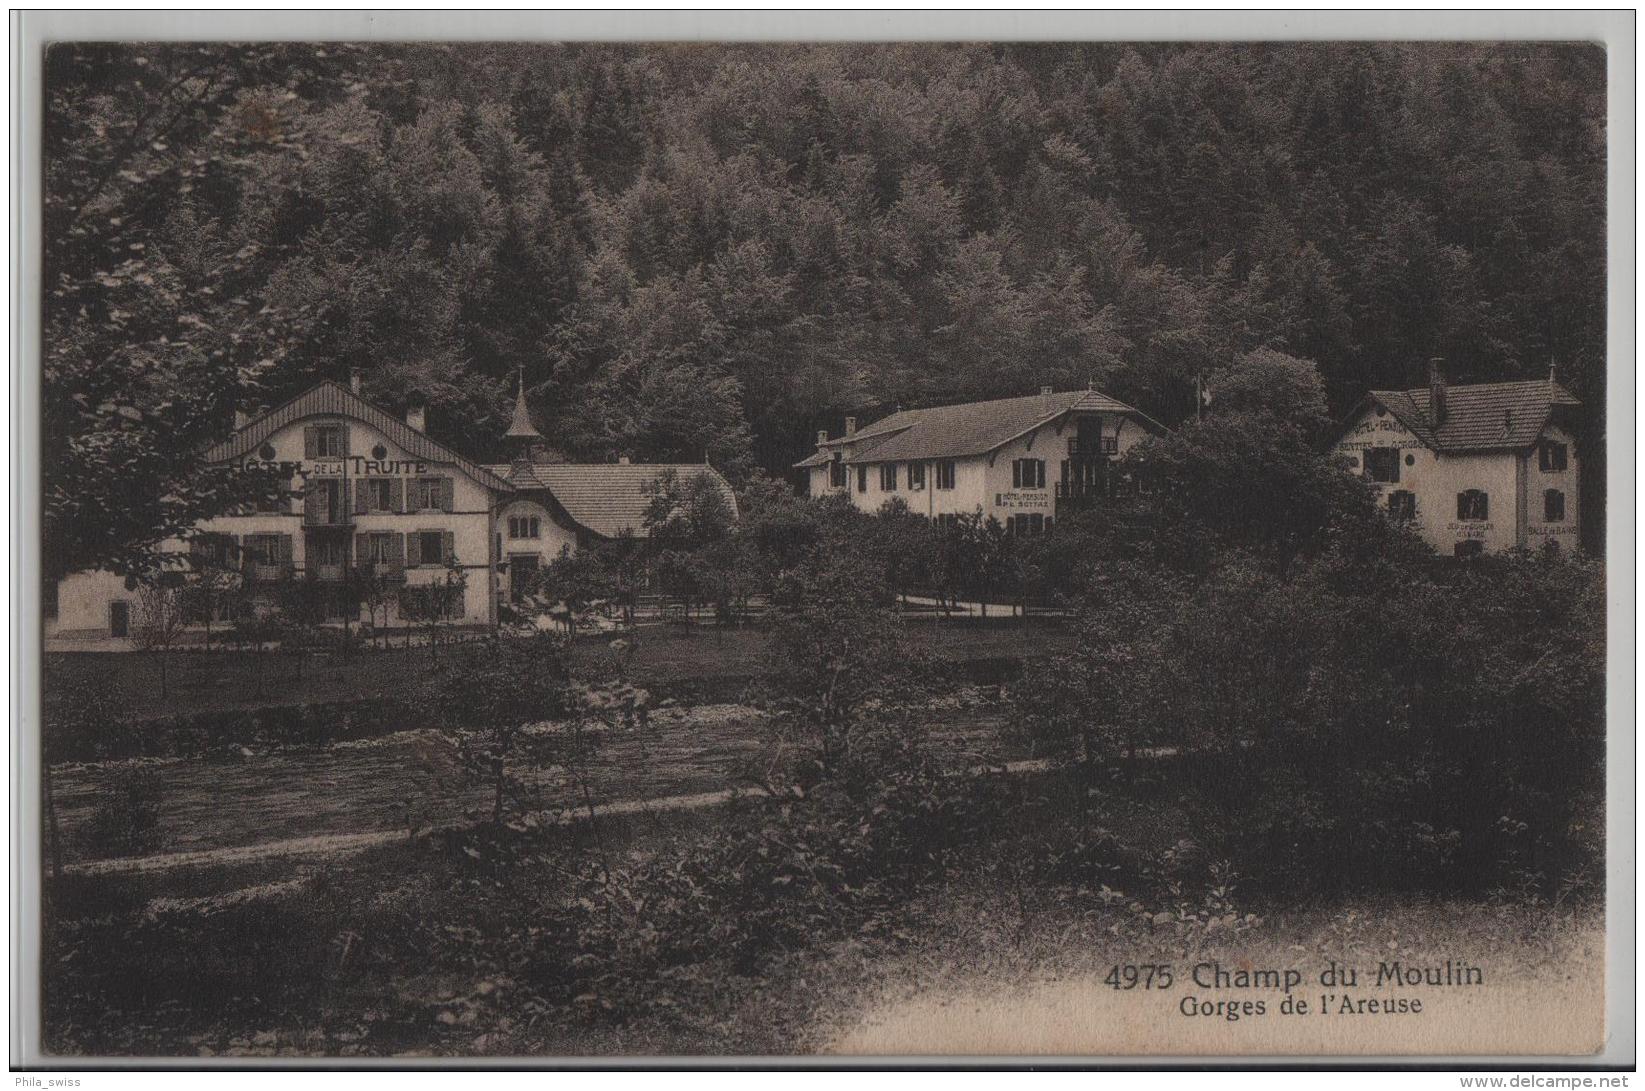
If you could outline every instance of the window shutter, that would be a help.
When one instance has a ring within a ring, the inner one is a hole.
[[[305,426],[304,431],[304,457],[311,460],[317,457],[318,445],[317,426]]]
[[[389,512],[404,512],[404,479],[395,476],[390,483]]]
[[[395,565],[404,564],[406,544],[406,535],[402,533],[396,533],[390,536],[388,545],[390,562]]]
[[[340,511],[332,513],[332,521],[340,523],[348,521],[343,516],[351,510],[350,499],[352,482],[348,479],[340,479]]]
[[[446,531],[442,533],[442,552],[441,563],[450,563],[454,558],[454,533],[450,531]]]
[[[1013,470],[1013,488],[1020,488],[1022,484],[1022,460],[1014,460],[1012,464]]]
[[[317,481],[305,484],[303,491],[303,512],[306,523],[315,523],[319,521],[319,515],[321,496]]]
[[[448,476],[439,479],[439,502],[440,510],[451,513],[454,509],[454,480]]]
[[[407,566],[419,566],[424,562],[421,553],[422,538],[420,533],[414,532],[406,536],[407,550]]]
[[[367,514],[370,489],[368,479],[357,479],[356,484],[361,487],[355,488],[354,511],[357,515]]]
[[[338,440],[340,444],[338,454],[345,457],[351,454],[350,445],[350,428],[346,423],[338,426],[337,430]]]
[[[290,566],[293,559],[293,537],[289,534],[278,534],[276,538],[276,554],[275,559],[276,563],[282,566]]]

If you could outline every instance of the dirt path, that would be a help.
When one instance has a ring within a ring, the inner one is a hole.
[[[432,733],[416,731],[319,750],[297,750],[256,755],[236,765],[181,761],[148,762],[162,782],[158,837],[163,852],[136,858],[106,859],[85,840],[89,821],[125,762],[55,768],[54,783],[68,871],[94,874],[234,863],[283,856],[324,856],[358,851],[405,836],[413,820],[420,829],[454,824],[489,805],[485,788],[465,783],[450,751]],[[597,813],[614,814],[708,806],[729,797],[733,789],[752,786],[742,772],[760,757],[764,743],[760,714],[740,705],[659,710],[650,729],[612,735],[587,774]],[[933,712],[932,733],[957,744],[996,736],[1000,723],[997,711],[977,708]],[[561,772],[549,770],[539,781],[542,805],[550,811],[581,806],[580,792]]]

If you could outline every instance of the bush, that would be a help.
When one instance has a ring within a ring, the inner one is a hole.
[[[1172,785],[1195,840],[1234,865],[1251,886],[1290,893],[1410,889],[1478,893],[1505,884],[1553,889],[1599,869],[1604,727],[1603,579],[1597,564],[1578,558],[1511,556],[1430,576],[1406,569],[1366,586],[1329,555],[1280,575],[1244,557],[1227,558],[1205,578],[1153,597],[1154,611],[1136,611],[1126,596],[1099,594],[1080,612],[1081,645],[1044,666],[1041,683],[1021,686],[1018,728],[1039,746],[1092,776],[1106,768],[1154,768]],[[1168,750],[1132,760],[1129,748],[1138,743]]]
[[[87,854],[94,858],[143,855],[155,852],[160,848],[159,823],[162,795],[161,778],[152,770],[139,767],[121,771],[113,778],[94,809],[80,835]]]
[[[244,709],[216,710],[182,716],[132,720],[122,718],[112,703],[92,693],[67,694],[46,716],[46,745],[52,762],[90,762],[145,757],[197,758],[227,748],[321,747],[345,740],[369,738],[426,725],[428,715],[404,700],[383,698]]]

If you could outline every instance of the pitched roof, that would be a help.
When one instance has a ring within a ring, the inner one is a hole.
[[[378,430],[413,457],[432,462],[454,464],[480,483],[492,489],[507,491],[510,487],[506,480],[476,463],[464,458],[337,383],[327,379],[287,402],[253,419],[226,440],[208,448],[204,456],[207,461],[220,462],[244,456],[280,429],[306,417],[319,416],[342,416],[354,418]]]
[[[652,496],[648,491],[666,471],[674,470],[683,481],[707,475],[719,488],[732,512],[736,512],[736,497],[729,483],[715,470],[706,464],[520,463],[487,467],[493,472],[508,478],[518,490],[547,489],[575,522],[594,533],[611,539],[628,530],[638,537],[645,537],[644,514]]]
[[[1152,430],[1164,432],[1163,426],[1138,410],[1096,390],[1081,390],[899,411],[848,436],[837,437],[822,445],[824,449],[795,465],[802,467],[820,465],[832,459],[831,449],[849,444],[848,462],[894,461],[960,457],[986,453],[1074,409],[1126,414],[1139,420]]]
[[[1430,448],[1444,452],[1523,448],[1535,442],[1558,407],[1580,406],[1579,400],[1555,380],[1544,380],[1455,385],[1447,385],[1445,397],[1446,412],[1444,422],[1435,427],[1430,409],[1430,390],[1425,388],[1397,391],[1370,391],[1369,399],[1380,403]]]

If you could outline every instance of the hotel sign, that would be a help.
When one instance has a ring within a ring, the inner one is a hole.
[[[358,477],[388,477],[425,475],[429,472],[429,464],[423,460],[401,459],[371,459],[360,456],[308,460],[267,460],[251,457],[242,460],[241,467],[247,470],[273,470],[291,476],[310,477],[344,476],[345,472]]]
[[[1052,505],[1049,492],[1045,490],[997,492],[995,503],[996,508],[1011,510],[1050,510]]]

